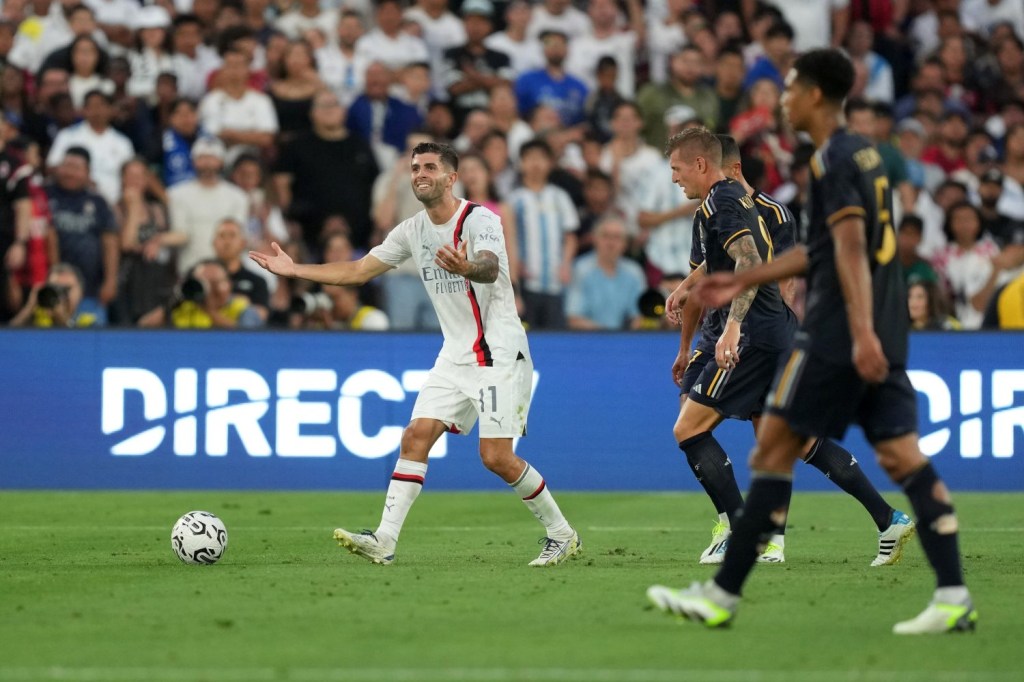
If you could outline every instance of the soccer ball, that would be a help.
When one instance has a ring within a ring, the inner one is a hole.
[[[222,557],[228,542],[227,530],[222,520],[215,515],[205,511],[192,511],[183,515],[173,526],[171,534],[171,545],[174,552],[181,561],[188,564],[214,564]]]

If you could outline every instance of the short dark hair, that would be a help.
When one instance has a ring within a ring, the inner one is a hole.
[[[943,229],[945,235],[949,243],[954,243],[955,239],[952,228],[952,221],[954,214],[958,211],[965,209],[973,213],[978,223],[978,232],[975,239],[980,239],[984,231],[984,220],[979,209],[968,201],[962,201],[951,206],[946,213],[946,218],[944,222]]]
[[[716,58],[720,61],[722,57],[729,56],[734,56],[743,60],[744,56],[742,50],[734,40],[720,49]]]
[[[72,146],[65,151],[64,158],[71,156],[76,156],[83,159],[87,166],[91,166],[91,154],[85,147],[79,146]]]
[[[853,65],[843,53],[835,49],[816,49],[805,53],[796,60],[793,67],[797,73],[797,79],[806,84],[820,89],[826,100],[835,104],[840,104],[851,90],[855,77]]]
[[[875,113],[873,105],[866,100],[861,98],[851,98],[846,103],[844,109],[844,114],[848,117],[857,112],[868,111]]]
[[[643,112],[639,105],[635,101],[629,100],[622,100],[614,105],[612,112],[613,116],[620,108],[625,107],[631,108],[640,119],[643,119]]]
[[[619,65],[616,59],[609,55],[604,55],[599,58],[596,67],[596,71],[599,72],[606,69],[613,68],[618,69]]]
[[[443,165],[450,168],[454,171],[458,171],[459,163],[459,159],[458,155],[453,147],[447,144],[436,142],[423,142],[416,145],[412,151],[412,156],[427,154],[438,154]]]
[[[528,152],[538,150],[545,154],[550,159],[554,159],[554,153],[550,145],[544,140],[540,138],[534,138],[522,144],[519,150],[519,155],[520,159],[524,158]]]
[[[774,38],[784,38],[791,42],[794,40],[795,34],[791,25],[785,21],[776,21],[770,26],[765,35],[765,41]]]
[[[922,234],[924,229],[924,224],[922,218],[915,214],[905,214],[902,218],[899,225],[899,231],[901,232],[907,228]]]
[[[741,155],[739,147],[735,139],[729,135],[720,134],[715,136],[717,137],[722,149],[722,163],[724,164],[728,161],[733,162],[741,160]]]
[[[83,106],[89,102],[92,98],[98,97],[102,98],[106,104],[111,105],[113,104],[113,99],[111,95],[100,89],[97,88],[87,91],[83,98]]]
[[[709,164],[716,167],[720,167],[722,162],[722,145],[717,136],[705,127],[692,127],[684,130],[672,136],[666,143],[665,155],[669,156],[678,149],[693,149],[705,157]]]
[[[198,110],[198,104],[193,100],[186,97],[178,97],[172,101],[168,110],[170,113],[174,113],[180,106],[188,106],[194,111]]]
[[[190,25],[188,24],[196,25],[201,27],[201,23],[198,17],[194,14],[188,13],[179,14],[172,20],[172,26],[176,29],[184,25]]]

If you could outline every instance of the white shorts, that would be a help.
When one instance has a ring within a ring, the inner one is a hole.
[[[480,438],[513,438],[525,435],[528,415],[532,394],[533,364],[527,356],[511,365],[484,367],[472,365],[455,365],[440,358],[430,372],[418,395],[412,414],[412,419],[423,418],[435,419],[446,424],[452,433],[467,435],[480,418]]]

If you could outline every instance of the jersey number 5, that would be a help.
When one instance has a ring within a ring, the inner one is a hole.
[[[877,216],[883,230],[881,243],[875,253],[875,259],[878,265],[885,265],[892,261],[896,253],[896,238],[891,213],[889,208],[891,195],[888,177],[883,175],[875,178]]]

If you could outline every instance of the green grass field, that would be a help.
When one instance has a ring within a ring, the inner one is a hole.
[[[931,596],[932,577],[916,541],[899,567],[869,569],[876,548],[874,529],[856,503],[836,494],[798,494],[793,501],[785,564],[757,568],[734,627],[718,632],[678,621],[647,608],[644,591],[652,583],[682,584],[712,574],[695,560],[709,539],[712,516],[705,498],[694,494],[559,494],[562,507],[581,533],[585,556],[554,569],[530,569],[541,528],[512,494],[451,494],[426,491],[410,515],[394,566],[372,566],[338,548],[330,538],[334,525],[376,526],[382,495],[358,493],[0,493],[0,680],[161,681],[363,680],[436,681],[707,681],[928,680],[1022,680],[1024,511],[1020,495],[958,495],[966,573],[982,618],[975,634],[905,639],[888,634],[893,622],[915,615]],[[214,566],[185,566],[171,552],[168,533],[177,516],[191,509],[210,510],[224,518],[231,538],[224,560]]]

